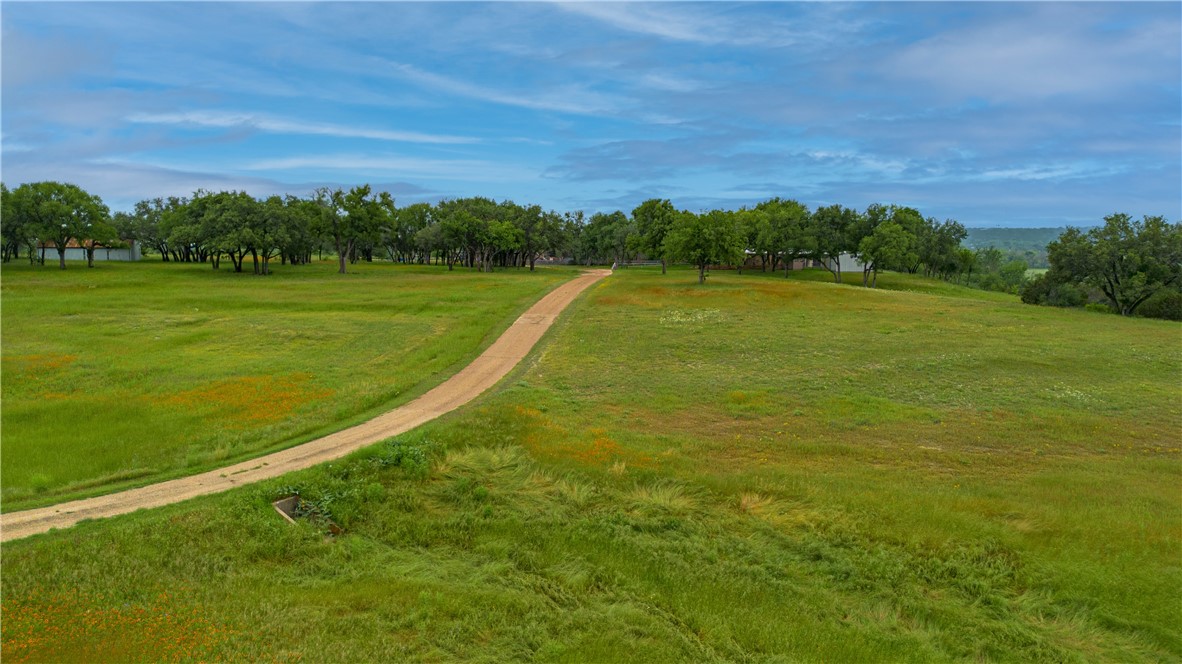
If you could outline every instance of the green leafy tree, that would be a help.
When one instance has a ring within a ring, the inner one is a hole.
[[[551,210],[543,213],[538,230],[538,235],[540,239],[539,247],[540,251],[550,256],[560,256],[569,251],[573,240],[566,232],[567,227],[564,216],[555,211]]]
[[[959,252],[962,242],[967,236],[967,231],[963,225],[953,220],[938,222],[934,219],[927,219],[921,227],[922,231],[917,239],[919,261],[922,263],[926,276],[938,276],[946,280],[959,273],[961,262]]]
[[[1004,264],[1000,269],[998,275],[1006,292],[1013,293],[1018,293],[1025,280],[1025,276],[1028,269],[1027,263],[1022,260],[1012,260]]]
[[[999,271],[1004,259],[1004,255],[1001,250],[993,246],[976,250],[977,258],[978,270],[983,273],[995,273]]]
[[[463,252],[469,245],[469,238],[475,235],[475,225],[477,221],[473,215],[454,201],[442,201],[438,204],[439,226],[440,230],[439,240],[449,272],[454,269],[454,265],[462,259]]]
[[[575,264],[583,263],[590,264],[590,254],[586,247],[586,223],[583,211],[565,212],[562,219],[562,236],[566,244],[564,248]]]
[[[739,231],[734,212],[715,210],[701,215],[684,211],[679,213],[672,228],[666,238],[665,249],[669,256],[694,264],[699,269],[699,283],[705,283],[707,266],[714,264],[734,264],[744,257],[744,239]]]
[[[4,184],[0,182],[0,205],[2,209],[0,213],[0,236],[2,240],[2,262],[7,262],[20,255],[22,249],[26,250],[31,265],[37,261],[37,248],[40,231],[34,219],[18,212],[18,207],[14,202],[14,192],[10,191]]]
[[[962,276],[967,280],[971,280],[973,271],[978,263],[978,253],[968,248],[961,247],[956,251],[957,271],[958,276],[957,281],[959,284]]]
[[[255,255],[255,273],[258,272],[255,228],[260,224],[259,218],[263,215],[258,201],[245,192],[239,191],[228,192],[224,191],[201,196],[195,195],[194,202],[201,200],[203,213],[197,226],[200,240],[210,253],[214,269],[218,268],[221,254],[231,259],[235,272],[242,272],[245,258],[248,254]]]
[[[650,258],[660,260],[662,268],[662,274],[666,274],[667,265],[664,242],[677,216],[677,212],[668,199],[653,199],[644,201],[632,211],[632,218],[635,224],[636,231],[634,248]]]
[[[854,254],[857,250],[857,243],[852,240],[861,221],[859,213],[855,210],[835,204],[817,209],[812,216],[813,241],[811,258],[818,260],[833,276],[836,283],[842,282],[840,259],[843,254]]]
[[[322,217],[320,207],[314,199],[287,195],[283,201],[288,212],[287,240],[281,251],[281,261],[288,262],[294,265],[310,263],[313,252],[320,244],[316,226]]]
[[[610,213],[599,212],[592,215],[581,234],[582,250],[587,254],[588,260],[600,263],[623,262],[628,253],[629,237],[633,234],[631,222],[623,212],[618,210]]]
[[[915,260],[914,236],[895,221],[888,221],[877,226],[870,235],[862,239],[859,245],[858,252],[865,266],[862,286],[876,287],[877,274],[880,270],[909,264]],[[873,280],[869,279],[872,272]]]
[[[159,233],[174,262],[202,262],[211,258],[214,269],[219,268],[220,251],[210,251],[213,233],[206,218],[206,209],[212,200],[213,193],[203,190],[198,190],[189,198],[180,198],[164,208],[160,218]]]
[[[443,238],[442,225],[437,222],[426,226],[419,230],[414,237],[414,243],[417,251],[429,261],[434,255],[437,264],[443,259],[447,248]],[[449,261],[449,270],[451,266]]]
[[[378,242],[383,222],[389,219],[388,211],[393,207],[393,199],[385,191],[375,198],[369,184],[352,187],[347,193],[341,189],[330,190],[323,187],[313,194],[321,209],[321,227],[332,242],[338,258],[338,274],[346,274],[346,264],[350,261],[356,262],[358,245],[362,244],[369,247],[372,255],[372,246]]]
[[[1118,213],[1105,217],[1105,224],[1086,233],[1071,227],[1048,246],[1049,274],[1055,280],[1087,285],[1099,289],[1116,311],[1130,317],[1140,305],[1160,290],[1182,281],[1182,224],[1168,222],[1161,216],[1146,216],[1140,221],[1134,221],[1128,214]]]
[[[745,253],[759,257],[762,272],[767,272],[770,266],[773,271],[778,260],[778,247],[767,212],[759,209],[752,209],[744,207],[735,212],[735,220],[738,227],[738,231],[743,238],[744,242]],[[742,267],[742,262],[740,266],[740,274]]]
[[[78,238],[78,242],[86,251],[88,268],[93,268],[95,252],[98,246],[109,246],[120,241],[119,234],[114,224],[107,219],[101,219],[92,223],[88,222],[85,226],[84,233]]]
[[[397,210],[393,218],[392,226],[384,236],[386,249],[392,261],[413,262],[425,262],[425,258],[416,240],[418,234],[432,223],[432,206],[427,203],[417,203]]]
[[[607,237],[609,241],[608,245],[613,262],[620,263],[625,263],[631,259],[630,247],[635,244],[632,239],[636,234],[636,229],[633,221],[623,211],[615,211],[609,215],[610,221],[610,233]]]
[[[786,278],[794,260],[810,255],[815,249],[815,236],[811,227],[811,216],[807,207],[797,201],[774,198],[757,204],[755,210],[763,212],[766,216],[769,225],[767,242],[774,248],[774,252],[784,263]]]
[[[66,249],[69,243],[88,236],[98,223],[106,223],[109,218],[109,211],[98,196],[91,195],[75,185],[48,181],[44,182],[23,184],[11,192],[11,212],[21,225],[28,224],[27,233],[34,233],[43,242],[52,240],[59,256],[60,269],[66,269],[65,259]]]
[[[173,197],[166,199],[158,197],[138,201],[129,219],[119,229],[123,237],[134,240],[145,248],[151,248],[160,254],[163,262],[169,262],[172,254],[168,242],[168,236],[163,221],[166,213],[186,203],[184,199]]]
[[[297,221],[296,213],[281,196],[273,195],[258,205],[257,212],[249,229],[250,233],[249,241],[255,261],[255,275],[270,275],[270,261],[281,254],[283,250],[291,241],[291,232]]]

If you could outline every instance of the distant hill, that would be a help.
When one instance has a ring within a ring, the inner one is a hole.
[[[1058,238],[1066,229],[1062,227],[1054,228],[967,228],[968,236],[964,242],[965,246],[975,249],[984,248],[991,246],[1004,250],[1010,250],[1019,252],[1030,251],[1043,251],[1048,243]]]

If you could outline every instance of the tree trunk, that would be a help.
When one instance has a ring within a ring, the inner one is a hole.
[[[65,250],[64,246],[58,246],[57,249],[59,256],[59,265],[60,269],[66,269],[65,258]]]
[[[87,252],[88,268],[94,268],[94,258],[95,248],[93,244],[87,248]]]
[[[699,266],[699,284],[703,284],[706,280],[706,273],[705,275],[706,264],[702,262]]]

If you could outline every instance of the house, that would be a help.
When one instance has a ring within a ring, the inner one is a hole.
[[[94,248],[94,261],[137,261],[141,259],[142,255],[140,247],[135,240],[123,240],[112,244],[125,246],[106,246],[100,243]],[[76,240],[72,239],[68,243],[65,250],[65,260],[87,260],[87,249]],[[38,251],[42,256],[57,256],[56,244],[50,240],[39,244]]]
[[[851,254],[847,253],[843,253],[839,255],[838,264],[841,273],[861,273],[864,268],[864,264]],[[818,267],[836,267],[834,266],[825,266],[818,263]]]
[[[838,264],[842,273],[851,272],[861,273],[863,267],[862,263],[849,253],[844,253],[839,256]],[[790,270],[798,270],[810,268],[830,268],[824,261],[805,258],[797,258],[792,261],[789,267]],[[743,265],[743,269],[761,269],[763,261],[762,257],[749,251]],[[776,269],[784,269],[781,262]]]

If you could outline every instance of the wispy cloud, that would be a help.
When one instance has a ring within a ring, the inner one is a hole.
[[[596,115],[617,107],[620,102],[609,95],[598,93],[578,84],[564,84],[546,87],[545,91],[512,89],[499,85],[481,85],[458,78],[427,71],[409,64],[385,61],[386,72],[434,91],[499,104],[537,110],[590,115]]]
[[[1029,103],[1059,97],[1114,99],[1135,86],[1157,83],[1170,73],[1165,60],[1155,56],[1164,53],[1178,54],[1182,33],[1182,22],[1146,21],[1117,32],[1109,28],[1111,7],[1096,8],[1070,3],[1040,3],[1031,8],[1023,6],[996,20],[983,21],[921,39],[884,58],[877,69],[885,79],[923,82],[934,92],[1006,103]]]
[[[862,21],[854,19],[845,8],[825,7],[823,2],[813,6],[808,3],[769,3],[763,8],[760,3],[747,4],[740,13],[732,3],[672,3],[594,2],[561,2],[554,6],[586,18],[590,18],[626,32],[668,40],[706,46],[775,47],[793,46],[811,49],[842,39],[844,35],[862,29]],[[752,21],[752,13],[759,18]]]
[[[359,138],[388,141],[436,144],[466,144],[479,142],[477,138],[360,127],[329,123],[312,123],[248,113],[239,113],[216,111],[191,111],[175,113],[138,113],[128,116],[127,120],[133,123],[174,125],[234,129],[251,129],[269,133],[315,135],[349,138]]]
[[[507,181],[523,181],[537,178],[537,172],[528,168],[474,159],[434,159],[394,155],[341,153],[337,154],[320,154],[298,155],[259,160],[243,164],[240,168],[250,171],[349,171],[371,175],[375,174],[398,175],[415,178],[456,180],[461,179],[486,182]]]
[[[561,9],[606,23],[621,30],[673,40],[707,44],[716,44],[726,39],[716,30],[718,26],[696,15],[673,11],[668,8],[645,4],[575,2],[557,4]]]

